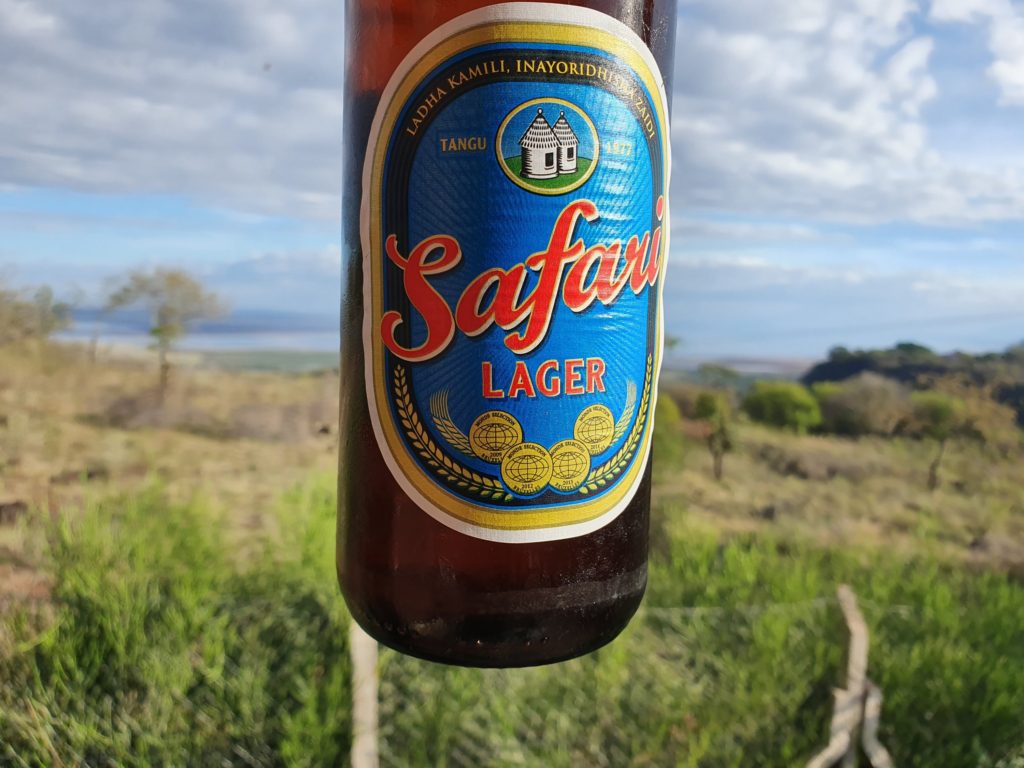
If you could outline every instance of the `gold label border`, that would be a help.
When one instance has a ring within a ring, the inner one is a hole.
[[[401,437],[388,407],[392,371],[386,371],[384,349],[377,329],[383,312],[383,244],[375,234],[381,227],[382,170],[391,136],[402,110],[425,76],[445,61],[468,50],[489,43],[582,44],[607,52],[629,65],[652,96],[661,133],[664,163],[665,229],[658,257],[663,265],[656,296],[658,317],[651,376],[645,384],[647,398],[656,390],[663,345],[663,291],[669,241],[668,193],[671,151],[666,97],[660,74],[650,52],[628,27],[600,12],[535,3],[509,3],[465,14],[437,30],[407,56],[386,88],[371,131],[364,176],[361,230],[364,262],[364,339],[368,401],[374,430],[387,463],[401,485],[424,510],[443,523],[470,535],[497,541],[524,542],[570,538],[599,529],[616,517],[634,496],[647,463],[654,426],[653,406],[648,409],[640,446],[626,473],[598,498],[576,504],[498,511],[471,504],[451,493],[417,464]],[[509,12],[518,15],[515,21],[508,20]]]

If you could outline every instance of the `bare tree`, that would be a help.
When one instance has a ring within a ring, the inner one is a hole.
[[[154,340],[154,346],[159,356],[159,396],[162,403],[166,394],[170,375],[169,354],[178,340],[186,334],[191,324],[203,319],[211,319],[225,313],[225,307],[215,294],[207,291],[197,279],[182,270],[157,269],[152,271],[136,271],[131,273],[122,284],[114,288],[107,299],[105,310],[111,312],[130,306],[143,306],[150,315],[150,334]]]

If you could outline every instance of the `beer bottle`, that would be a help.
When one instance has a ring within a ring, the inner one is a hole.
[[[344,124],[344,265],[338,577],[352,615],[368,633],[391,648],[429,660],[472,666],[526,666],[560,661],[594,650],[616,637],[637,609],[646,586],[653,416],[663,342],[661,296],[668,250],[670,141],[668,109],[676,19],[675,0],[591,0],[489,3],[484,0],[347,0]]]

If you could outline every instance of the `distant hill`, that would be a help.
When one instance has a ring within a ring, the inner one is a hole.
[[[975,386],[991,388],[996,399],[1016,410],[1019,423],[1024,427],[1024,343],[1013,347],[1004,352],[975,355],[960,353],[941,355],[924,346],[912,343],[900,343],[891,349],[851,351],[843,347],[833,348],[827,361],[815,365],[802,379],[806,385],[822,382],[839,382],[866,372],[871,372],[900,381],[912,387],[926,386],[929,379],[950,376],[959,376]]]
[[[808,371],[815,361],[809,358],[751,357],[702,357],[680,356],[673,360],[665,360],[664,369],[682,375],[695,373],[705,368],[727,368],[745,376],[762,376],[797,379]]]

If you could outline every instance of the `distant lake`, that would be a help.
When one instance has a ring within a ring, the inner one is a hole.
[[[221,319],[194,324],[179,346],[180,350],[202,353],[206,362],[228,367],[282,370],[317,370],[338,365],[340,316],[253,309],[240,309]],[[73,328],[57,337],[65,340],[82,342],[89,341],[98,332],[100,344],[129,346],[144,349],[151,345],[148,314],[138,310],[127,310],[107,315],[96,309],[75,310]],[[712,357],[678,356],[666,363],[666,367],[677,370],[693,370],[705,362],[724,364],[746,373],[759,373],[795,378],[814,362],[806,359],[738,358],[725,359]]]
[[[280,350],[336,353],[340,344],[338,316],[246,309],[239,309],[222,318],[194,324],[180,345],[182,349],[200,351],[226,350],[231,351]],[[67,332],[60,334],[60,338],[72,341],[87,341],[98,335],[101,343],[112,343],[146,348],[152,340],[148,333],[149,317],[144,311],[127,310],[108,315],[97,309],[75,309],[73,327]]]

